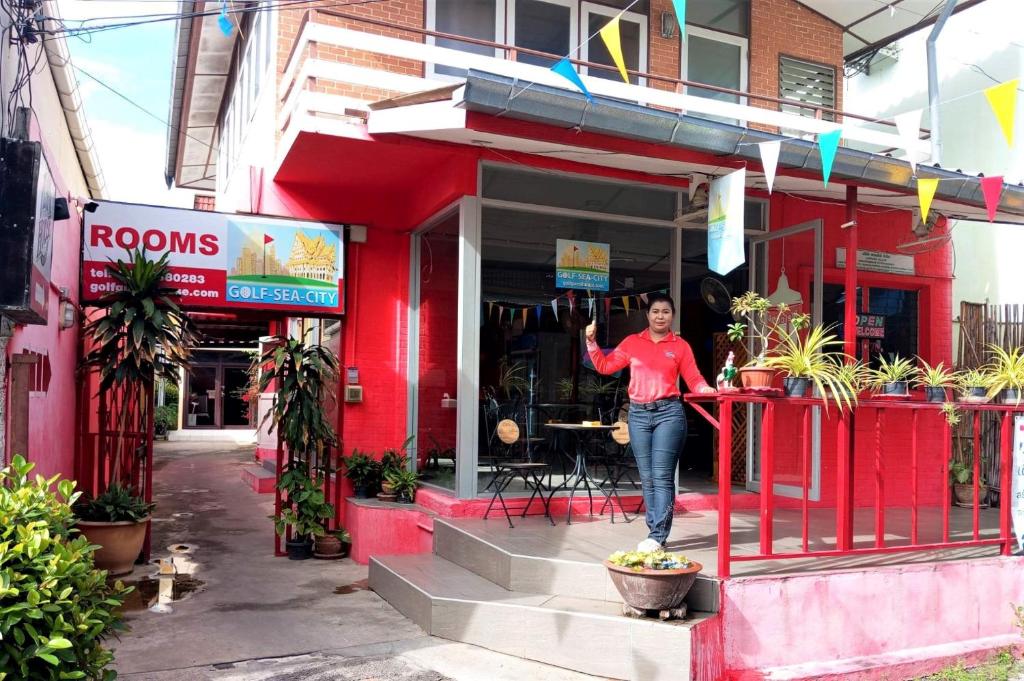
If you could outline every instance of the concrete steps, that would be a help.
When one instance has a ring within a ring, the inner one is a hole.
[[[649,619],[639,620],[622,617],[619,604],[609,601],[508,590],[435,554],[372,557],[370,561],[370,587],[431,635],[480,646],[488,649],[605,678],[657,680],[662,679],[682,680],[691,678],[691,652],[694,630],[714,615],[698,614],[682,622],[667,623]]]
[[[274,493],[276,475],[272,470],[268,471],[264,466],[254,464],[243,466],[241,472],[241,479],[252,489],[259,494],[270,494]]]
[[[455,523],[439,519],[434,522],[434,552],[439,556],[479,575],[508,590],[546,594],[621,603],[621,598],[608,576],[606,568],[597,560],[586,561],[561,558],[547,558],[528,554],[522,550],[512,550],[483,539]],[[710,613],[718,613],[720,606],[720,580],[699,575],[685,600],[689,610]]]
[[[700,579],[687,599],[690,617],[677,623],[622,617],[621,601],[601,562],[547,557],[538,547],[537,556],[510,550],[474,534],[471,528],[459,527],[459,521],[435,519],[433,554],[371,556],[369,564],[370,587],[429,634],[604,678],[685,680],[692,678],[692,651],[700,651],[700,641],[714,639],[720,590],[717,579]]]

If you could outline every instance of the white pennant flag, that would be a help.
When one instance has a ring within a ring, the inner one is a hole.
[[[558,320],[558,302],[557,298],[552,300],[551,301],[551,306],[553,310],[554,316],[556,323]]]
[[[777,165],[781,147],[781,140],[763,142],[758,144],[768,191],[771,194],[774,182]]]
[[[916,175],[916,164],[922,160],[922,155],[915,149],[919,138],[919,130],[923,111],[919,109],[894,116],[894,120],[900,137],[901,137],[906,154],[906,159],[910,164],[913,174]]]
[[[590,297],[588,300],[588,314],[589,318],[593,319],[594,315],[593,310],[594,312],[594,297]]]

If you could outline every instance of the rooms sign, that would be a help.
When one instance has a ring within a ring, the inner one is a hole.
[[[344,313],[342,226],[311,222],[100,201],[94,212],[85,212],[85,236],[83,242],[83,303],[96,302],[118,286],[106,270],[109,262],[128,259],[128,251],[142,247],[153,261],[168,253],[170,269],[166,284],[177,289],[182,307],[189,309],[228,308],[314,313],[325,317]]]

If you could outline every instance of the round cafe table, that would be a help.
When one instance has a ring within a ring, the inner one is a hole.
[[[610,503],[610,495],[591,474],[587,467],[587,455],[590,447],[598,436],[604,437],[618,427],[613,425],[587,425],[580,423],[548,423],[543,426],[556,431],[566,432],[571,435],[574,446],[572,455],[575,461],[574,468],[565,478],[562,483],[552,490],[548,499],[549,507],[553,497],[559,490],[569,489],[570,493],[567,511],[567,524],[571,524],[572,504],[576,490],[582,486],[587,492],[590,504],[590,515],[593,516],[593,500],[592,489],[597,488]],[[609,504],[611,508],[611,519],[614,524],[614,504]]]

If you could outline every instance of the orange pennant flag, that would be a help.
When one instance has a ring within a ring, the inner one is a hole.
[[[985,95],[996,117],[1009,146],[1013,147],[1014,133],[1015,112],[1019,79],[1013,79],[1006,82],[992,86],[984,90]]]
[[[929,210],[939,182],[938,178],[918,178],[917,183],[918,195],[922,222],[927,222]]]
[[[627,296],[623,296],[622,299],[624,308],[627,315],[627,317],[630,311],[629,298],[628,296]]]

